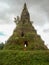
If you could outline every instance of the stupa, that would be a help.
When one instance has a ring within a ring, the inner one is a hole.
[[[46,45],[45,45],[43,40],[41,39],[40,35],[37,34],[37,32],[32,24],[32,22],[30,20],[30,15],[27,8],[26,3],[25,3],[21,14],[20,19],[18,15],[16,20],[16,17],[14,22],[16,23],[16,27],[13,33],[13,34],[7,41],[4,48],[5,49],[18,50],[46,50],[47,49]]]

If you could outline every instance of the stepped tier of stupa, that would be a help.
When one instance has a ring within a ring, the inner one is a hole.
[[[17,18],[16,17],[14,22],[16,23],[16,27],[14,31],[12,36],[8,39],[5,45],[4,49],[8,49],[15,50],[46,50],[47,49],[46,45],[45,45],[43,40],[41,39],[40,35],[37,34],[37,32],[32,24],[32,22],[30,20],[30,15],[27,8],[26,4],[27,3],[25,3],[21,14],[20,19],[18,15]]]

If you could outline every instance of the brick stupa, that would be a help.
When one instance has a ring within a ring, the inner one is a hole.
[[[17,50],[46,50],[47,48],[44,44],[44,42],[41,38],[37,33],[34,27],[33,26],[31,21],[30,20],[30,15],[27,8],[26,4],[25,2],[24,7],[21,14],[20,19],[18,16],[16,20],[16,17],[14,22],[17,24],[15,25],[17,25],[14,31],[12,36],[8,39],[5,45],[4,49]]]

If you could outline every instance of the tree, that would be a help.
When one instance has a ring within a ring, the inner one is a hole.
[[[4,43],[2,43],[4,42],[0,43],[0,50],[2,50],[4,46]]]

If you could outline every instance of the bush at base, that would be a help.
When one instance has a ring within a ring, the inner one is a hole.
[[[45,51],[40,51],[42,50],[36,51],[22,51],[10,50],[11,51],[7,50],[2,50],[4,51],[0,51],[0,65],[49,65],[49,50]]]

